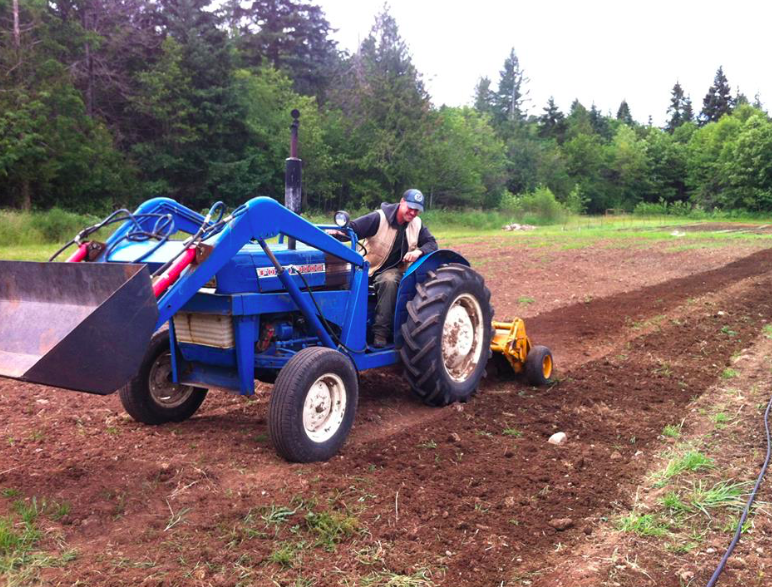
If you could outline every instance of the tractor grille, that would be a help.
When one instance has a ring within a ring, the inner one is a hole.
[[[235,348],[235,342],[231,317],[226,315],[194,313],[177,313],[173,318],[174,325],[177,342],[194,344],[220,348]]]

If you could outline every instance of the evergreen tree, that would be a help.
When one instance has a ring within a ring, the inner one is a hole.
[[[686,99],[683,90],[678,80],[673,87],[671,94],[671,101],[669,106],[667,112],[670,117],[666,125],[666,130],[672,134],[675,129],[685,122],[684,111],[686,103]]]
[[[733,101],[734,106],[737,107],[744,104],[750,104],[750,102],[746,95],[740,91],[738,86],[735,97]]]
[[[619,107],[616,115],[616,119],[631,127],[635,125],[628,103],[623,99]]]
[[[731,113],[734,105],[731,95],[731,90],[729,84],[722,67],[719,67],[716,73],[713,84],[709,89],[703,100],[703,106],[699,122],[703,125],[712,122],[717,122],[723,115]]]
[[[690,96],[687,96],[684,101],[682,115],[682,123],[694,122],[694,115],[692,103]]]
[[[503,68],[500,72],[500,79],[495,98],[495,118],[500,124],[507,120],[511,123],[525,120],[526,111],[524,105],[527,100],[528,91],[525,87],[529,81],[521,67],[513,47],[505,60]]]
[[[491,81],[488,77],[481,77],[475,87],[474,92],[474,108],[481,113],[492,113],[494,109],[494,100],[495,96],[494,92],[490,89]]]
[[[572,102],[566,121],[568,138],[580,135],[595,135],[591,121],[589,112],[577,99]]]
[[[538,118],[539,134],[542,138],[553,138],[561,144],[565,136],[566,124],[564,115],[555,103],[554,99],[551,95],[546,106],[543,108],[544,114]]]
[[[2,84],[0,91],[0,205],[29,209],[34,207],[69,206],[81,209],[102,208],[125,195],[126,184],[130,181],[130,168],[114,148],[111,135],[100,121],[88,116],[82,94],[73,84],[69,50],[61,37],[62,23],[58,16],[46,2],[3,3],[0,7],[0,77]],[[15,23],[10,31],[5,28],[8,23]]]
[[[609,140],[612,136],[612,130],[607,119],[593,103],[589,113],[590,122],[593,129],[597,134],[607,140]]]
[[[244,125],[244,113],[235,100],[233,70],[230,47],[219,15],[209,9],[212,0],[160,0],[160,24],[166,37],[162,46],[163,56],[150,68],[138,76],[141,88],[132,101],[141,131],[139,139],[133,146],[133,153],[143,167],[146,190],[152,193],[171,195],[190,205],[205,206],[214,199],[229,198],[236,194],[223,194],[214,179],[214,169],[241,158],[248,137]]]
[[[760,98],[760,94],[761,93],[757,92],[754,97],[753,107],[759,110],[763,110],[763,105]]]
[[[350,136],[339,156],[346,162],[347,167],[342,168],[340,180],[343,193],[352,196],[353,204],[371,206],[397,195],[415,181],[421,172],[422,154],[432,129],[431,103],[420,74],[414,65],[406,43],[401,36],[395,19],[385,10],[376,17],[375,24],[355,55],[347,61],[339,86],[329,94],[331,105],[341,109],[344,117],[342,124]]]
[[[305,94],[323,94],[329,83],[338,59],[336,44],[329,36],[332,30],[321,7],[302,0],[253,0],[247,4],[237,0],[231,0],[226,8],[229,19],[239,32],[238,43],[243,61],[250,66],[272,65],[276,69],[286,71],[294,81],[296,90]]]

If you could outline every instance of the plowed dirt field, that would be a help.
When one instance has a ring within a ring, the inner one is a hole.
[[[611,579],[571,559],[591,542],[612,532],[614,512],[630,507],[631,493],[651,468],[650,458],[662,443],[662,428],[689,417],[689,404],[718,381],[738,353],[752,353],[765,323],[772,320],[772,253],[761,240],[740,240],[717,247],[674,249],[657,240],[622,249],[602,241],[575,250],[531,249],[476,243],[455,245],[486,278],[498,319],[524,316],[530,338],[553,349],[559,378],[553,386],[535,389],[515,380],[488,378],[470,403],[439,409],[427,407],[414,399],[398,370],[363,373],[355,428],[340,455],[328,463],[297,465],[281,461],[270,448],[266,420],[270,386],[261,384],[252,400],[212,391],[198,413],[187,422],[159,427],[140,426],[124,414],[117,396],[97,397],[6,380],[0,381],[0,426],[4,447],[0,455],[0,513],[15,521],[19,503],[37,504],[40,535],[29,559],[14,566],[13,581],[57,585],[405,585],[489,586],[510,585],[700,585],[706,582],[722,551],[715,552],[691,575],[678,576],[670,563],[650,568],[645,576]],[[761,549],[744,569],[731,569],[720,585],[744,585],[770,564],[770,551]],[[770,535],[772,522],[759,513],[756,522],[757,537]],[[557,430],[568,434],[568,443],[555,447],[546,441]]]

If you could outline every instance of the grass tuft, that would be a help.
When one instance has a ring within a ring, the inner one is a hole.
[[[667,425],[663,428],[662,435],[671,438],[679,438],[681,433],[681,425]]]
[[[657,476],[661,477],[655,486],[662,487],[672,478],[686,471],[695,471],[714,468],[714,460],[697,451],[691,450],[680,456],[670,460],[666,468]]]
[[[361,525],[357,517],[337,512],[324,512],[318,513],[311,511],[305,517],[305,521],[308,528],[317,538],[317,544],[324,547],[328,551],[334,551],[336,544],[354,535],[359,532]]]
[[[640,536],[662,536],[668,533],[667,528],[658,517],[653,514],[640,514],[634,511],[619,519],[618,526],[620,531],[634,533]]]

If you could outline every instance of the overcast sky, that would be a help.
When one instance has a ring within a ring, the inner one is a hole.
[[[457,106],[471,103],[474,86],[481,75],[490,77],[495,88],[505,58],[513,46],[529,81],[530,98],[529,113],[540,114],[551,94],[564,113],[576,97],[588,108],[594,103],[601,111],[615,114],[621,101],[626,98],[635,119],[644,124],[651,114],[654,124],[663,125],[673,84],[678,80],[694,104],[695,114],[701,110],[702,100],[721,65],[735,94],[737,87],[752,101],[757,91],[767,111],[772,105],[772,32],[772,3],[768,0],[723,2],[684,0],[579,0],[525,1],[513,0],[390,0],[389,5],[435,105],[447,104]],[[353,52],[370,30],[384,0],[316,0],[326,13],[340,47]]]

